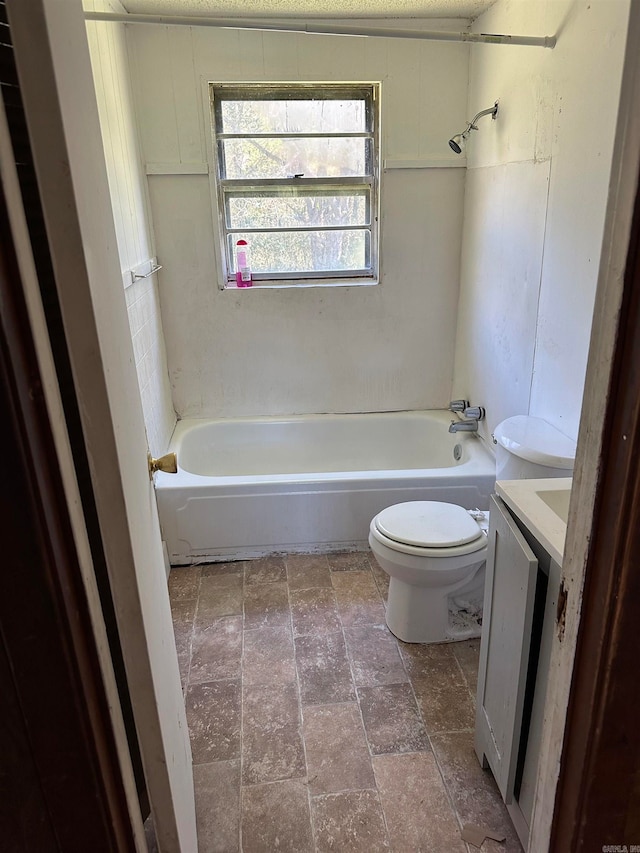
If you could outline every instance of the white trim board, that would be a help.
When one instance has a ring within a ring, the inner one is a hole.
[[[466,158],[447,158],[445,159],[404,160],[384,159],[383,164],[384,170],[401,169],[421,169],[444,168],[464,168],[467,164]]]
[[[149,163],[145,164],[145,170],[147,175],[179,175],[208,174],[209,168],[207,163],[201,162],[199,163]]]

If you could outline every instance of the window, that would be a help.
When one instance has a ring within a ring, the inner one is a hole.
[[[235,286],[235,244],[244,239],[249,245],[253,283],[276,284],[356,282],[372,283],[377,277],[378,214],[377,209],[378,141],[377,86],[349,84],[316,85],[213,85],[211,91],[217,190],[225,286]]]

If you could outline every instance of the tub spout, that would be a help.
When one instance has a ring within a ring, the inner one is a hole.
[[[477,432],[478,428],[478,420],[462,421],[458,421],[452,420],[448,430],[450,434],[451,433],[456,433],[460,431],[466,431]]]

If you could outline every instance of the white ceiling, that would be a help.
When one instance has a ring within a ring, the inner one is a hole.
[[[496,0],[122,0],[127,12],[147,14],[208,16],[217,17],[273,18],[294,16],[301,18],[399,18],[451,18],[474,19],[491,6]]]

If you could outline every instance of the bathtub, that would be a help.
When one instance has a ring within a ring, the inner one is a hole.
[[[255,419],[219,420],[184,419],[178,422],[169,448],[178,454],[178,474],[156,474],[156,492],[163,535],[172,565],[252,558],[275,552],[328,552],[337,550],[366,548],[370,519],[387,505],[410,500],[443,500],[471,508],[487,509],[495,481],[495,457],[473,432],[448,433],[451,415],[447,410],[353,415],[321,415]]]

